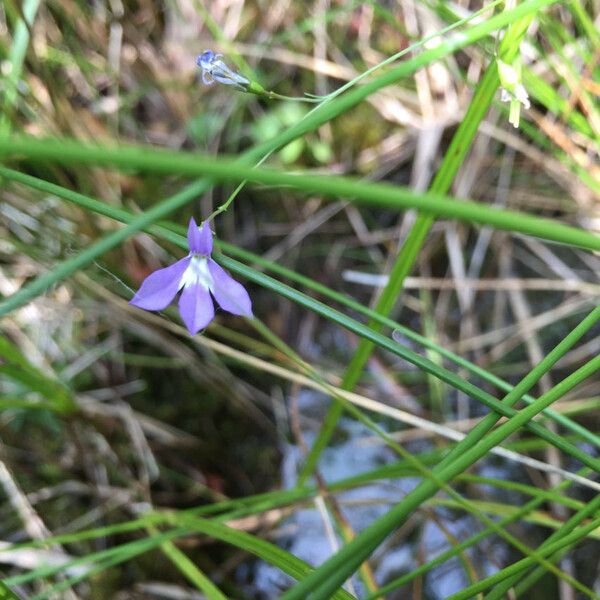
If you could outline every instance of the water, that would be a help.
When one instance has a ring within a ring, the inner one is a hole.
[[[402,574],[409,572],[450,547],[447,535],[461,540],[473,534],[478,526],[472,518],[438,507],[429,507],[414,520],[404,525],[407,535],[392,536],[379,548],[370,561],[377,582],[381,585]],[[326,449],[319,464],[320,473],[328,483],[357,475],[397,461],[397,455],[381,443],[373,443],[373,432],[354,420],[341,418],[337,437],[342,439]],[[298,509],[279,526],[276,541],[280,546],[313,566],[322,565],[335,551],[321,513],[312,501],[304,508]],[[371,483],[336,495],[345,517],[355,532],[359,532],[387,511],[418,484],[419,479],[412,477]],[[458,559],[453,559],[428,573],[425,579],[425,596],[434,600],[445,598],[469,585],[463,565]],[[261,561],[256,566],[248,593],[267,600],[278,598],[295,581],[275,567]],[[302,392],[298,400],[298,409],[305,422],[322,422],[329,400],[316,392]],[[288,444],[283,448],[282,481],[285,488],[292,488],[297,480],[298,468],[302,463],[302,453],[296,445]],[[482,557],[469,551],[465,554],[481,574],[489,575],[497,570],[487,559],[481,565]],[[360,598],[367,595],[360,579],[356,576],[346,588]],[[308,446],[314,442],[314,431],[302,431]],[[389,599],[406,597],[406,593],[397,592],[386,595]],[[492,551],[501,552],[501,544]],[[334,544],[341,544],[338,536]],[[416,528],[418,535],[411,535]]]

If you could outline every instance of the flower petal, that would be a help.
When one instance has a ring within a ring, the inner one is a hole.
[[[213,235],[209,225],[205,220],[202,224],[199,230],[199,243],[197,252],[202,255],[206,256],[210,256],[212,252],[213,248]]]
[[[180,314],[190,334],[194,335],[207,326],[214,317],[214,306],[208,289],[201,285],[195,284],[184,288],[179,300],[179,308]]]
[[[188,241],[188,245],[191,252],[198,252],[197,248],[200,244],[200,232],[194,218],[192,216],[189,222],[187,235]]]
[[[221,308],[235,315],[252,317],[252,306],[250,298],[245,288],[240,283],[236,281],[222,268],[214,261],[214,260],[208,259],[208,267],[214,282],[211,292]]]
[[[188,243],[191,252],[202,255],[208,256],[212,253],[213,241],[212,233],[208,224],[205,221],[199,229],[193,217],[190,220],[188,228]]]
[[[202,54],[197,57],[197,65],[202,68],[205,69],[209,68],[212,62],[215,58],[214,52],[210,50],[206,49]]]
[[[149,275],[143,282],[140,288],[129,303],[147,310],[161,310],[167,307],[171,302],[179,290],[181,279],[190,262],[191,257],[186,257],[167,267],[156,271]]]

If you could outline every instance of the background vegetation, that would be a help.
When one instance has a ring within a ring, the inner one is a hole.
[[[0,7],[0,468],[0,567],[5,587],[22,598],[341,598],[600,598],[600,482],[599,291],[600,5],[592,0],[525,0],[518,3],[433,0],[346,1],[250,0],[93,0],[5,0]],[[127,305],[145,276],[185,255],[188,217],[204,220],[215,211],[216,259],[250,290],[256,319],[243,319],[221,312],[205,332],[190,338],[174,306],[157,315]],[[219,84],[203,86],[195,57],[207,48],[224,53],[228,65],[269,90],[301,100],[268,100]],[[510,105],[501,101],[498,61],[517,66],[531,101],[515,129],[509,122]]]

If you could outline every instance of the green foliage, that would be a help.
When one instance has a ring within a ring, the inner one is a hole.
[[[45,373],[31,363],[14,344],[4,337],[0,337],[0,373],[5,379],[6,384],[9,380],[12,385],[3,390],[0,399],[0,409],[47,409],[68,415],[76,409],[72,393],[65,385]]]

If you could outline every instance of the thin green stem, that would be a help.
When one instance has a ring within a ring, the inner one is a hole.
[[[165,540],[160,545],[161,550],[188,580],[201,592],[206,596],[207,600],[227,600],[227,598],[211,580],[178,548],[169,540]],[[158,530],[154,527],[150,525],[147,529],[153,535],[158,535]]]
[[[588,231],[521,212],[501,209],[447,196],[437,191],[418,193],[408,188],[383,183],[365,182],[349,177],[324,176],[313,174],[292,174],[269,168],[255,168],[244,166],[238,161],[221,158],[215,159],[205,155],[130,147],[113,148],[93,146],[69,141],[45,140],[23,137],[0,138],[0,156],[24,155],[32,159],[68,164],[110,165],[123,169],[137,169],[145,172],[199,176],[205,176],[215,181],[248,181],[274,186],[285,186],[309,193],[314,193],[333,198],[348,198],[364,206],[373,206],[395,210],[416,209],[424,213],[489,226],[508,231],[522,233],[573,246],[593,250],[600,250],[600,236]]]

